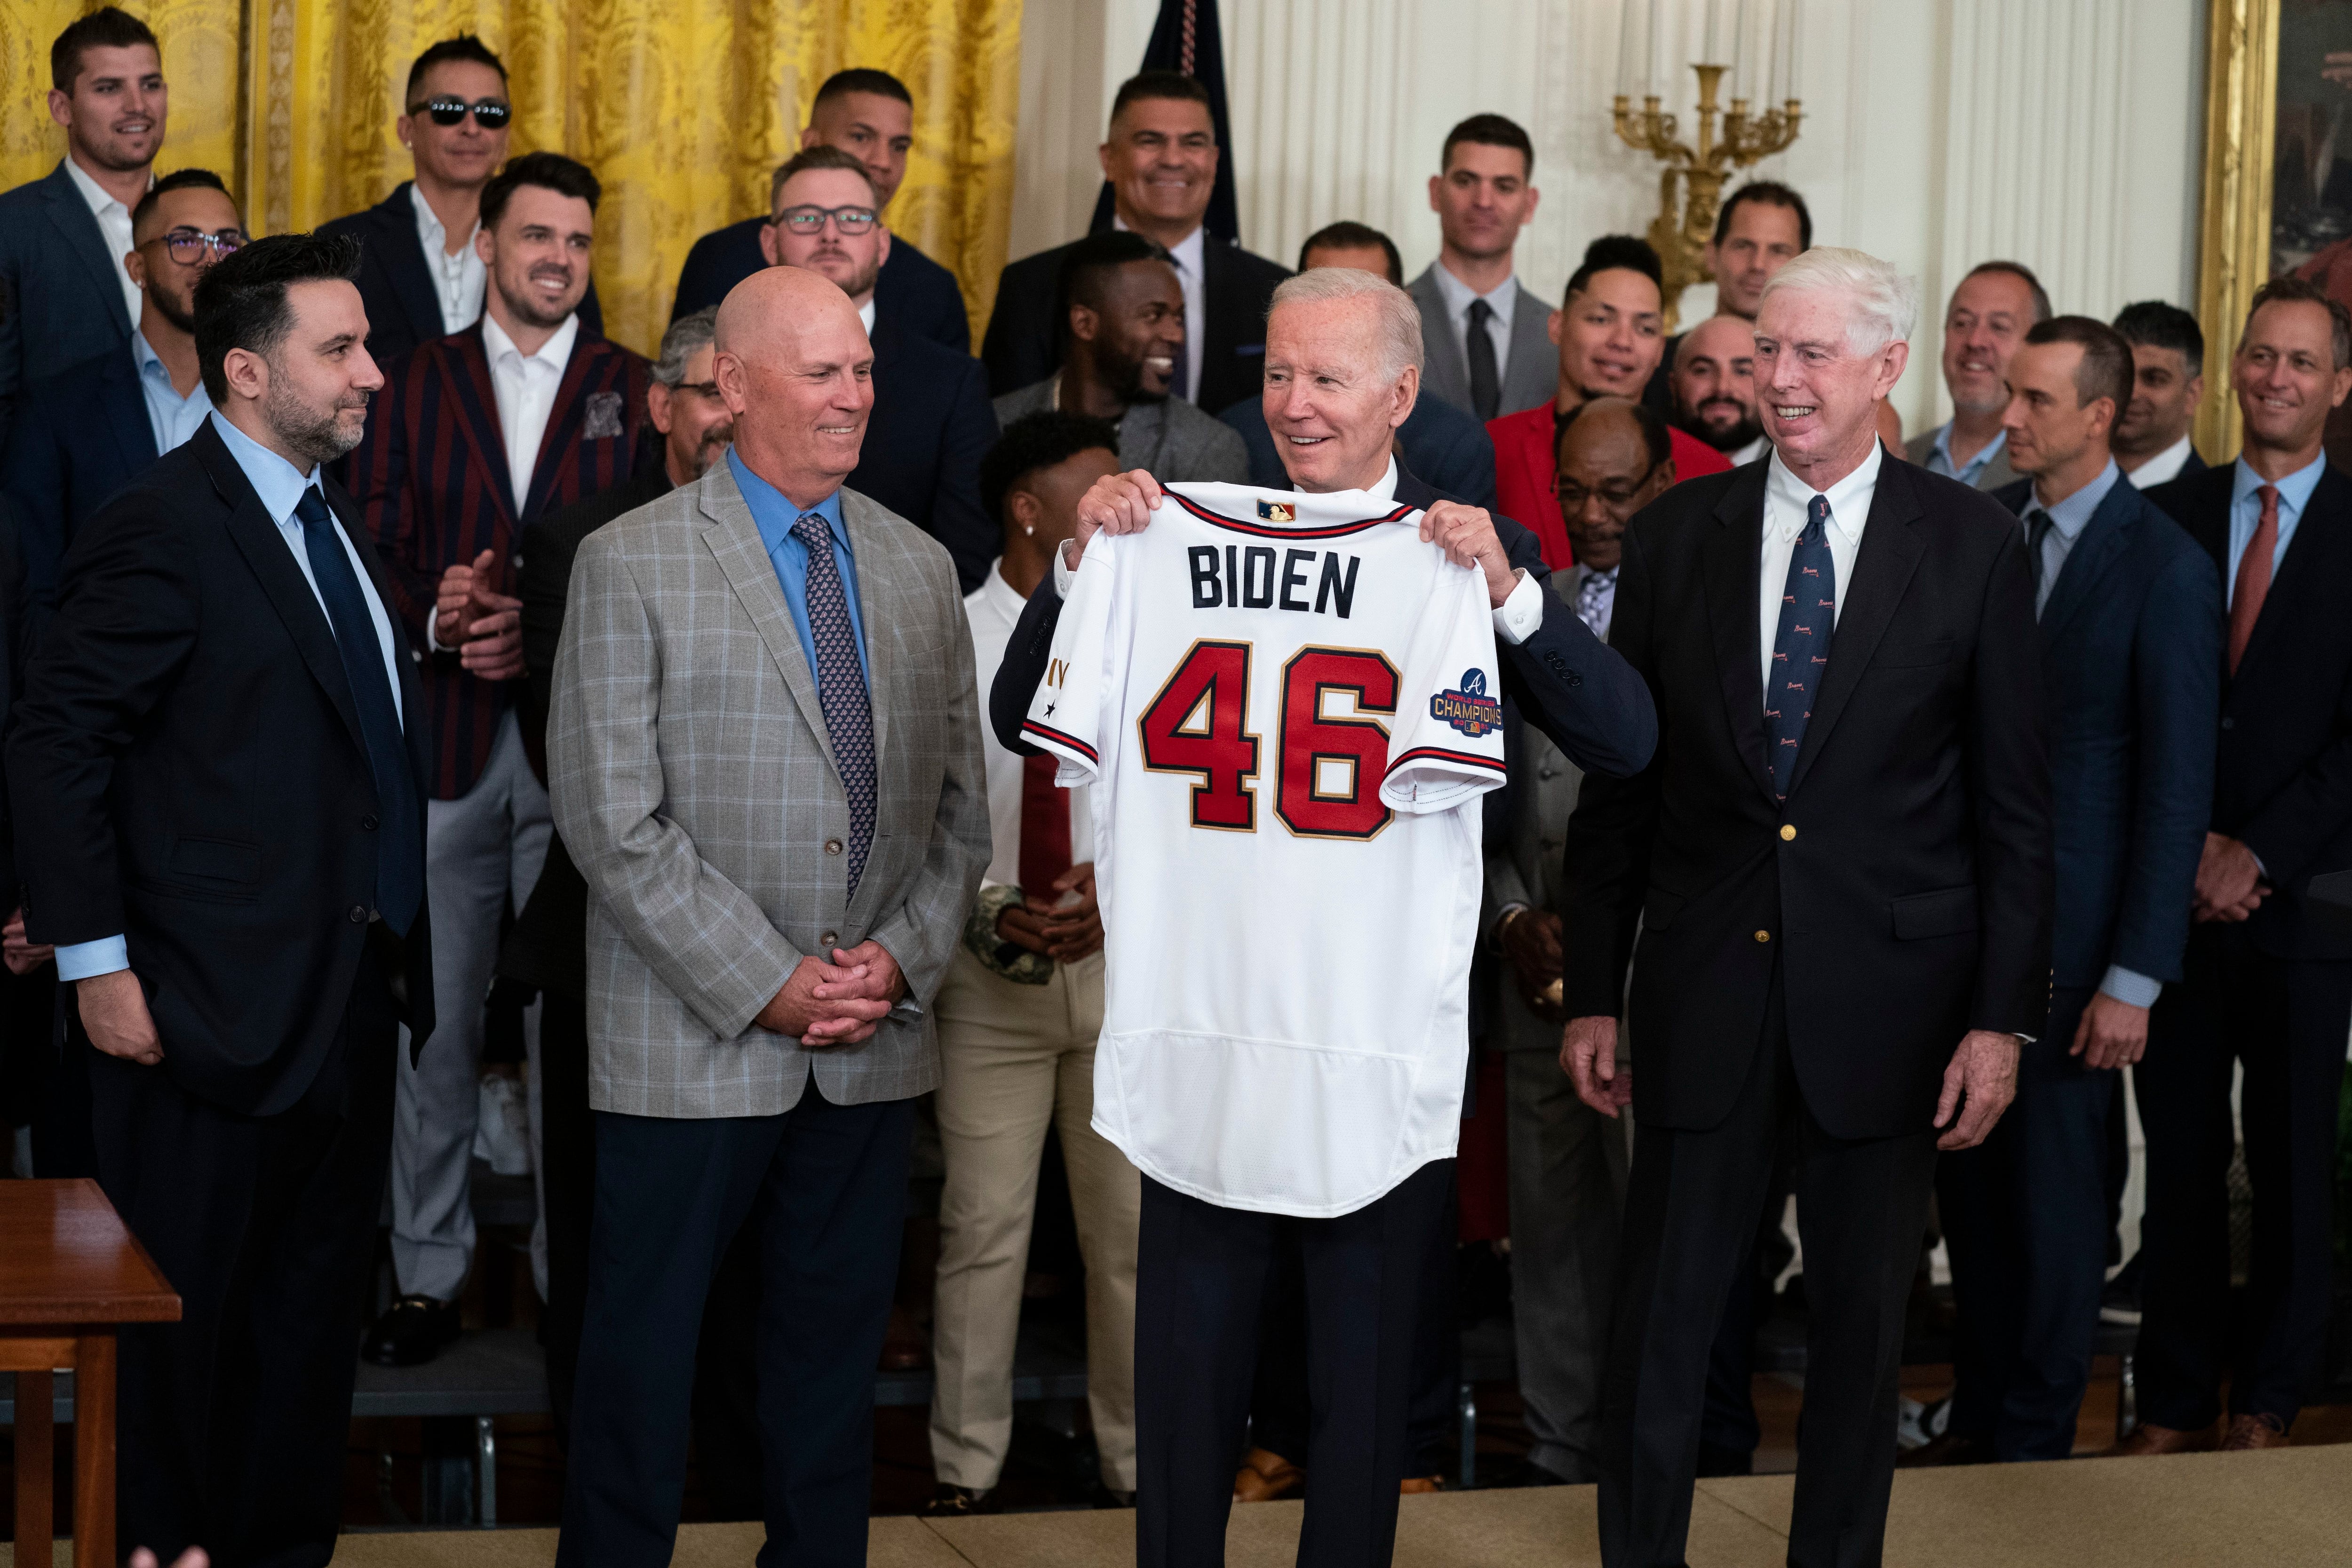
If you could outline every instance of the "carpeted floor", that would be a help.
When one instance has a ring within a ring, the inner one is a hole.
[[[2352,1563],[2352,1445],[2244,1454],[1905,1472],[1895,1481],[1886,1559],[1888,1568],[2004,1568],[2061,1563],[2066,1568],[2183,1568],[2248,1561],[2279,1568]],[[1396,1568],[1582,1568],[1598,1561],[1591,1487],[1409,1497],[1402,1506]],[[868,1562],[876,1568],[1114,1568],[1132,1563],[1132,1514],[1076,1510],[931,1523],[905,1516],[874,1521]],[[1703,1482],[1694,1503],[1689,1559],[1696,1568],[1779,1568],[1794,1478],[1776,1476]],[[546,1568],[554,1555],[553,1530],[350,1534],[336,1555],[340,1568]],[[1292,1561],[1303,1505],[1270,1502],[1235,1509],[1227,1542],[1232,1568],[1286,1568]],[[685,1526],[675,1560],[679,1568],[738,1568],[753,1558],[762,1536],[757,1524]],[[0,1568],[13,1568],[13,1556],[0,1544]],[[61,1542],[57,1568],[69,1563]]]

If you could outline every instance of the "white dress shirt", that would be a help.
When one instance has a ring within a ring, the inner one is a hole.
[[[208,419],[252,486],[289,549],[323,616],[329,612],[320,591],[296,508],[307,489],[320,486],[320,469],[314,465],[307,476],[214,412]],[[405,723],[402,709],[399,655],[390,617],[341,519],[336,533],[367,604],[390,685],[396,717]],[[126,938],[119,934],[85,942],[58,945],[55,953],[59,981],[69,982],[129,969]]]
[[[1810,502],[1817,493],[1826,495],[1831,511],[1824,533],[1834,570],[1832,627],[1843,610],[1884,457],[1884,447],[1874,442],[1865,461],[1823,493],[1816,491],[1786,467],[1776,451],[1769,463],[1763,513],[1759,584],[1759,699],[1772,684],[1771,667],[1787,578],[1797,539],[1805,527]]]
[[[2169,481],[2179,475],[2193,449],[2191,437],[2185,435],[2175,443],[2127,473],[2126,477],[2134,488],[2144,490]]]
[[[1543,593],[1524,567],[1517,570],[1515,585],[1502,605],[1492,611],[1495,635],[1514,646],[1521,645],[1540,626],[1544,616]],[[1054,581],[1057,595],[1066,600],[1076,574],[1066,544],[1054,554]],[[1391,454],[1381,479],[1363,492],[1377,502],[1392,502],[1398,480],[1398,467]]]
[[[554,399],[578,334],[578,318],[575,311],[533,354],[524,355],[492,317],[483,315],[481,329],[492,376],[499,419],[508,458],[513,501],[519,510],[525,503]]]
[[[866,302],[858,307],[859,317],[870,341],[875,326],[877,314],[874,298],[870,294]]]
[[[142,295],[139,287],[130,279],[124,260],[133,247],[131,215],[130,209],[106,191],[69,155],[63,162],[68,174],[97,221],[105,240],[131,321],[136,324],[142,313]],[[152,188],[154,180],[151,170],[149,184]]]
[[[1198,405],[1203,360],[1206,321],[1205,283],[1205,226],[1197,226],[1188,237],[1169,248],[1178,272],[1185,311],[1186,399]],[[1129,226],[1115,216],[1114,227],[1124,232]]]
[[[184,397],[178,392],[166,367],[142,331],[134,329],[131,343],[158,457],[173,450],[192,437],[214,407],[200,377]]]
[[[992,857],[983,877],[983,885],[1018,886],[1024,760],[1002,747],[991,725],[982,726],[992,833]],[[963,600],[982,689],[992,685],[1026,603],[1001,575],[1001,562],[992,564],[982,584]],[[1083,864],[1095,858],[1094,817],[1088,803],[1088,786],[1079,785],[1068,790],[1071,864]]]
[[[1446,317],[1454,341],[1463,350],[1466,365],[1470,308],[1475,301],[1484,299],[1492,312],[1486,326],[1494,349],[1498,389],[1507,374],[1514,306],[1518,291],[1514,273],[1484,295],[1476,292],[1452,273],[1441,259],[1432,270],[1445,307]]]
[[[1760,434],[1748,444],[1725,455],[1735,467],[1739,467],[1764,458],[1771,449],[1768,437]]]
[[[446,227],[412,182],[409,194],[416,216],[419,240],[428,272],[432,276],[446,332],[455,333],[469,327],[482,313],[487,286],[487,270],[476,249],[472,233],[453,255],[446,250]],[[478,220],[473,233],[478,233]]]

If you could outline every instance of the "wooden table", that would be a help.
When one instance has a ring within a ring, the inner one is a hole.
[[[54,1373],[61,1368],[75,1372],[75,1568],[115,1568],[115,1328],[122,1323],[178,1321],[181,1300],[117,1215],[94,1180],[55,1181],[0,1180],[0,1371],[16,1373],[16,1563],[46,1565],[51,1557]]]

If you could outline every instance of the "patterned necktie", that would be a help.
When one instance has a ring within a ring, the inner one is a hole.
[[[2054,521],[2047,510],[2036,506],[2028,511],[2025,518],[2028,538],[2029,563],[2034,584],[2037,616],[2047,600],[2049,585],[2044,557],[2044,548]]]
[[[1054,880],[1070,868],[1072,860],[1069,795],[1055,783],[1059,764],[1053,756],[1041,754],[1024,757],[1017,875],[1021,889],[1026,896],[1049,901]]]
[[[1588,572],[1578,591],[1573,611],[1581,622],[1598,637],[1607,640],[1614,592],[1619,568],[1612,568],[1605,572]]]
[[[378,796],[375,909],[395,935],[406,936],[424,897],[422,816],[390,679],[367,602],[326,502],[316,486],[306,486],[294,511],[302,527],[305,548],[352,693]]]
[[[1786,800],[1812,704],[1826,667],[1833,628],[1836,600],[1835,568],[1824,532],[1831,510],[1825,496],[1815,495],[1809,503],[1806,522],[1794,545],[1784,587],[1765,710],[1769,765],[1777,799]]]
[[[2235,675],[2260,615],[2273,574],[2278,531],[2278,489],[2267,483],[2256,489],[2261,507],[2258,524],[2239,563],[2230,611],[2228,653],[2231,674]]]
[[[1483,422],[1494,419],[1499,411],[1499,376],[1494,342],[1488,324],[1496,312],[1484,299],[1473,300],[1469,308],[1465,345],[1472,405],[1477,417]]]
[[[847,891],[854,896],[870,847],[876,815],[877,769],[869,696],[848,610],[844,584],[835,561],[831,534],[824,518],[810,512],[798,518],[791,532],[807,551],[804,596],[823,715],[837,769],[847,797],[851,826],[847,869]]]

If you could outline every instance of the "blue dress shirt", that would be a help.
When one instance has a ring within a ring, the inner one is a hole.
[[[2122,473],[2112,458],[2103,471],[2089,483],[2055,504],[2044,508],[2039,500],[2029,496],[2026,517],[2037,510],[2048,513],[2053,524],[2042,542],[2040,562],[2035,565],[2040,578],[2036,595],[2037,620],[2043,610],[2074,547]]]
[[[1984,468],[2006,448],[2006,430],[2002,430],[1975,454],[1966,465],[1956,467],[1950,454],[1951,422],[1948,422],[1937,429],[1929,457],[1923,465],[1927,470],[1973,486]]]
[[[816,658],[807,605],[808,548],[791,531],[803,510],[747,468],[730,446],[726,457],[739,489],[749,506],[791,614],[801,647],[813,676],[816,668]],[[855,563],[837,490],[810,510],[824,519],[833,542],[834,561],[846,597],[848,616],[863,673],[871,681]]]
[[[192,437],[214,408],[201,378],[184,398],[174,388],[169,372],[142,331],[134,331],[131,339],[132,353],[158,457],[170,452]]]
[[[307,476],[214,412],[208,415],[211,424],[252,485],[291,552],[324,616],[327,608],[320,596],[295,509],[306,489],[320,485],[320,470],[315,465]],[[68,983],[130,968],[125,938],[121,934],[87,942],[59,945],[55,951],[58,979]],[[339,527],[338,535],[368,604],[389,679],[396,716],[401,709],[399,653],[389,617],[350,538]]]
[[[2224,605],[2233,603],[2236,579],[2241,561],[2260,521],[2261,501],[2256,490],[2267,481],[2250,468],[2242,458],[2234,464]],[[2277,563],[2284,559],[2302,513],[2325,470],[2327,458],[2324,453],[2305,468],[2285,477],[2275,485],[2279,494],[2277,534],[2273,558],[2273,579],[2275,583]]]

